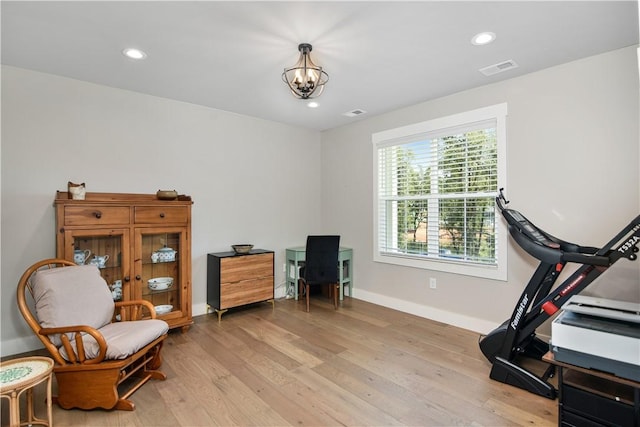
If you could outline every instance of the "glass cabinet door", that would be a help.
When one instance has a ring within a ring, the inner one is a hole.
[[[181,259],[186,245],[186,235],[183,228],[164,228],[136,228],[135,261],[135,299],[143,299],[149,301],[155,306],[158,317],[168,319],[181,316],[184,309],[183,292],[185,273],[185,266]]]
[[[111,291],[114,301],[120,301],[129,299],[130,292],[129,259],[129,231],[125,229],[109,229],[105,230],[77,230],[65,231],[65,244],[64,258],[73,261],[79,265],[96,265]]]

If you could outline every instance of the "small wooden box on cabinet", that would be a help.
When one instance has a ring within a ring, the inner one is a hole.
[[[56,257],[74,261],[74,252],[90,254],[84,263],[91,263],[95,256],[106,257],[106,263],[99,267],[102,276],[110,287],[115,301],[142,299],[150,301],[156,306],[165,306],[168,312],[157,316],[169,324],[170,328],[181,327],[185,332],[192,323],[191,235],[191,209],[193,202],[189,196],[180,196],[175,200],[158,200],[156,194],[86,193],[85,200],[72,200],[67,192],[58,191],[54,203],[56,214]],[[148,280],[159,278],[173,278],[173,284],[165,289],[149,289]],[[118,286],[122,291],[115,291]]]
[[[246,254],[238,254],[234,252],[208,253],[207,270],[207,304],[216,311],[219,320],[228,309],[248,304],[266,301],[274,303],[274,251],[255,249]]]

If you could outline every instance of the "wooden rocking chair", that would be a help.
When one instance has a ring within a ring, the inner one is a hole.
[[[54,371],[58,386],[58,394],[52,400],[63,408],[135,410],[135,404],[128,398],[150,379],[166,380],[166,375],[158,370],[161,364],[160,352],[168,330],[167,322],[157,319],[153,305],[145,300],[114,302],[106,283],[95,266],[78,266],[64,259],[48,259],[39,262],[28,268],[20,279],[17,290],[18,306],[27,323],[42,342],[55,361]],[[27,303],[27,292],[33,301]],[[121,396],[119,387],[125,389]]]

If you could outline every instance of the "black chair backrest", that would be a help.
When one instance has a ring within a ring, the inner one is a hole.
[[[306,254],[304,272],[304,278],[310,284],[338,283],[338,259],[340,236],[332,235],[320,235],[318,236],[308,236],[306,246]]]

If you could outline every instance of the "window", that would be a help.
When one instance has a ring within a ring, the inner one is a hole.
[[[496,214],[495,199],[499,187],[504,186],[506,139],[506,103],[373,134],[374,154],[374,261],[456,273],[502,280],[506,280],[506,228]]]

